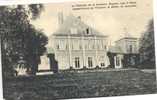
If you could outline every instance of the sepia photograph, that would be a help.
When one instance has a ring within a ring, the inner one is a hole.
[[[119,96],[134,95],[157,94],[156,79],[155,51],[154,30],[153,5],[153,0],[128,0],[86,0],[84,1],[78,1],[59,3],[22,4],[4,5],[6,6],[0,5],[0,51],[2,67],[3,96],[4,100],[50,100],[82,98],[104,97]]]

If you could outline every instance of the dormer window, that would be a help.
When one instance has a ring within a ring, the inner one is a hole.
[[[86,29],[86,33],[88,36],[89,32],[89,28]]]

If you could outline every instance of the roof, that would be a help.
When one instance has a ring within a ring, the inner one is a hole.
[[[134,37],[124,37],[116,41],[114,42],[116,42],[126,39],[138,40],[138,38]]]
[[[91,27],[87,25],[82,21],[80,17],[78,18],[71,14],[70,15],[66,17],[66,18],[63,22],[59,27],[59,28],[53,35],[57,36],[60,35],[58,36],[62,35],[60,36],[70,35],[68,34],[76,36],[87,35],[92,35],[101,36],[105,36]],[[76,34],[71,34],[70,30],[73,28],[74,28],[78,31],[77,32]],[[86,34],[86,31],[88,28],[90,33],[88,34]]]
[[[124,53],[120,47],[116,46],[110,46],[109,48],[109,52],[113,53],[117,53],[122,54]]]
[[[106,35],[101,35],[95,34],[91,35],[79,34],[67,34],[69,35],[65,34],[54,34],[52,35],[59,36],[65,36],[65,37],[69,36],[78,37],[78,36],[91,37],[95,36],[98,37],[109,37]],[[50,38],[51,38],[51,37],[50,36]]]

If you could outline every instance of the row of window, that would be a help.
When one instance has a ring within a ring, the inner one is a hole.
[[[59,44],[56,46],[57,51],[58,50],[69,50],[67,49],[69,48],[67,44],[65,47],[65,49],[61,48]],[[85,46],[86,51],[87,49],[90,50],[96,49],[95,45],[92,46],[86,45]],[[78,48],[74,48],[73,44],[72,46],[71,44],[71,49],[74,50],[82,50],[82,45],[78,45],[80,46]],[[103,46],[97,45],[97,49],[102,49],[106,50],[107,48],[107,46],[105,45]]]
[[[77,57],[75,59],[75,66],[76,68],[80,68],[80,59],[81,58]],[[93,64],[92,57],[88,57],[88,67],[93,67]]]
[[[81,67],[80,64],[80,58],[79,57],[75,57],[75,68],[80,68]],[[93,61],[92,57],[88,57],[88,67],[90,68],[95,67],[93,65]],[[103,67],[105,66],[105,63],[102,63],[100,64],[102,68]]]
[[[129,45],[128,50],[127,48],[127,52],[132,53],[133,53],[133,45]]]
[[[71,27],[70,32],[72,34],[78,34],[78,31],[76,27]],[[89,35],[90,35],[92,31],[88,28],[86,28],[85,31],[83,31],[84,34]]]

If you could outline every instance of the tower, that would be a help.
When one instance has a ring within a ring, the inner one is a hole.
[[[132,37],[130,33],[129,35],[128,29],[125,27],[123,28],[124,34],[125,39],[127,37]]]

